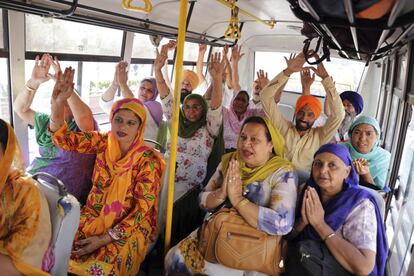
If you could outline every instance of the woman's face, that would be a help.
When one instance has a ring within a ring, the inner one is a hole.
[[[249,104],[248,96],[244,93],[238,93],[233,102],[233,109],[236,114],[244,114],[246,111]]]
[[[127,109],[121,109],[114,114],[111,124],[111,130],[115,135],[117,139],[120,143],[132,143],[135,139],[140,129],[141,123],[139,119],[134,112]]]
[[[327,190],[332,191],[336,193],[341,191],[343,182],[348,176],[351,170],[351,166],[346,166],[344,162],[338,157],[331,153],[325,152],[315,156],[314,160],[312,164],[312,171],[313,179],[322,190]]]
[[[152,83],[148,81],[142,81],[139,88],[139,99],[144,102],[151,100],[154,94],[153,89]]]
[[[185,102],[183,105],[184,114],[186,119],[187,120],[191,122],[196,122],[200,120],[203,115],[204,112],[203,107],[197,99],[190,99],[186,101]]]
[[[368,124],[360,124],[355,127],[352,131],[352,135],[351,140],[353,147],[359,152],[363,154],[369,153],[377,140],[377,134],[375,129],[372,125]]]
[[[271,142],[272,141],[268,141],[266,135],[266,128],[262,124],[254,123],[248,123],[244,125],[238,140],[238,149],[240,153],[241,159],[245,162],[247,167],[253,168],[262,165],[267,162],[271,158],[273,146]]]

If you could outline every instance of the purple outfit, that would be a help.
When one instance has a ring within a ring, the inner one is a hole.
[[[81,203],[85,203],[87,197],[91,187],[92,182],[91,181],[95,158],[95,154],[82,154],[66,151],[56,147],[52,142],[50,134],[48,130],[49,120],[49,115],[43,113],[35,112],[35,129],[36,141],[39,147],[39,152],[40,156],[35,157],[28,169],[28,172],[32,174],[39,172],[46,172],[60,179],[65,185],[68,192],[76,197]],[[80,130],[74,121],[69,123],[69,129],[73,131],[80,131]],[[95,121],[95,129],[97,129],[97,125]]]

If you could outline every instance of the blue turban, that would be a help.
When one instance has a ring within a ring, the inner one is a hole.
[[[355,110],[357,115],[361,113],[363,109],[364,105],[364,102],[362,96],[356,92],[352,91],[346,91],[340,94],[341,101],[346,100],[347,100],[351,103]]]

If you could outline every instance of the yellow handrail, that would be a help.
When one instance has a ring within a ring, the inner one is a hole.
[[[144,7],[138,7],[131,4],[134,1],[132,0],[122,0],[122,7],[127,10],[130,10],[135,11],[148,13],[152,12],[153,7],[151,1],[152,0],[143,0],[144,4]]]
[[[270,27],[270,28],[274,28],[276,21],[274,20],[264,20],[240,8],[237,9],[239,9],[239,13],[252,18],[258,22],[262,23]],[[232,9],[235,7],[237,7],[237,5],[232,4],[229,2],[225,0],[215,0],[222,4],[231,9]]]
[[[186,29],[186,27],[188,0],[180,0],[180,9],[179,22],[175,66],[175,79],[173,103],[172,123],[171,138],[170,157],[169,164],[168,187],[167,206],[165,238],[165,254],[170,247],[171,239],[172,215],[175,178],[176,156],[178,140],[178,127],[180,103],[180,98],[183,66],[183,58]]]

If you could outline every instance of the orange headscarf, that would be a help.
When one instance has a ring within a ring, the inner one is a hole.
[[[87,236],[96,235],[100,235],[113,226],[115,220],[119,215],[123,206],[127,192],[132,183],[132,168],[141,162],[142,158],[145,158],[144,153],[150,149],[159,160],[163,167],[164,162],[158,154],[149,146],[144,144],[144,133],[146,122],[146,111],[141,101],[135,98],[127,98],[118,101],[113,104],[109,119],[112,121],[114,114],[121,109],[127,109],[135,113],[141,121],[141,124],[136,137],[129,149],[127,154],[123,157],[122,156],[118,141],[114,134],[110,132],[108,139],[108,146],[105,152],[105,158],[113,178],[109,188],[104,194],[105,203],[100,213],[99,217],[84,226],[83,231]],[[98,179],[93,179],[94,183]]]
[[[299,97],[296,103],[296,107],[295,114],[296,114],[306,105],[308,105],[315,115],[315,116],[317,119],[320,115],[322,111],[322,105],[320,101],[315,97],[310,95],[303,95]]]

